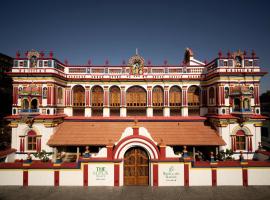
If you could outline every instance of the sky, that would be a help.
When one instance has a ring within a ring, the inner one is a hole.
[[[154,64],[161,65],[166,59],[170,65],[182,62],[185,48],[190,47],[193,51],[196,58],[202,61],[215,59],[220,49],[225,54],[229,51],[246,50],[249,54],[253,48],[260,59],[260,64],[263,71],[269,72],[270,64],[270,1],[266,0],[257,1],[253,0],[194,0],[190,1],[150,0],[124,0],[120,1],[114,0],[107,1],[99,0],[78,0],[74,1],[48,0],[44,1],[38,0],[32,1],[28,0],[20,1],[9,0],[1,2],[1,8],[0,17],[1,21],[0,38],[0,52],[14,57],[18,50],[22,53],[30,49],[41,50],[46,52],[53,51],[56,58],[62,61],[67,59],[70,64],[82,65],[87,63],[90,58],[94,65],[103,65],[108,58],[110,65],[119,65],[134,54],[137,47],[140,55]],[[270,90],[270,74],[262,78],[261,93]]]

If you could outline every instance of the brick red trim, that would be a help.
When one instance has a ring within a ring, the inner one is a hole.
[[[158,186],[158,165],[159,164],[155,163],[153,165],[153,186]]]
[[[114,166],[114,186],[119,186],[119,169],[120,167],[118,163],[115,163]]]
[[[189,164],[188,163],[184,163],[184,186],[188,187],[189,185]]]
[[[114,150],[113,154],[115,158],[115,155],[118,149],[121,145],[123,143],[126,141],[133,139],[141,139],[146,141],[151,144],[154,149],[156,150],[158,156],[159,157],[154,159],[158,159],[160,157],[160,153],[155,143],[148,138],[147,138],[143,136],[137,135],[138,136],[131,135],[133,136],[129,136],[120,141],[114,149]],[[142,141],[132,141],[125,144],[125,146],[129,144],[134,142],[141,143],[148,146],[151,150],[151,152],[152,150],[153,151],[151,147],[147,144],[145,143],[140,142]],[[119,157],[119,153],[123,147],[119,150],[117,157],[117,158]],[[153,153],[154,156],[155,154],[156,153],[152,152]]]
[[[51,87],[48,87],[47,92],[47,103],[49,107],[51,104]]]
[[[126,96],[125,87],[123,86],[121,86],[121,95],[120,93],[121,97],[121,107],[124,107],[126,104],[125,100],[126,100],[125,94]]]
[[[217,186],[217,170],[216,172],[217,169],[216,168],[212,168],[211,170],[212,174],[212,186]]]
[[[83,167],[83,186],[88,186],[88,164],[85,164]]]
[[[23,172],[23,186],[28,186],[28,172],[29,171],[25,170]]]
[[[166,153],[166,147],[164,146],[160,146],[160,158],[161,160],[166,158],[165,151]]]
[[[58,175],[60,175],[58,170],[56,171],[54,171],[54,186],[59,186],[59,184],[60,176]]]
[[[247,168],[242,168],[242,174],[243,182],[243,186],[248,186],[248,172]]]
[[[138,136],[139,134],[139,127],[133,127],[133,134],[134,136]]]
[[[104,107],[107,107],[109,103],[109,93],[108,86],[104,86]]]
[[[18,88],[19,87],[15,86],[13,88],[13,105],[17,105],[18,95]]]
[[[169,93],[168,88],[164,90],[165,94],[164,97],[165,95],[165,102],[164,106],[168,106],[169,105],[168,101],[169,103]],[[165,88],[166,88],[166,87],[165,86]]]

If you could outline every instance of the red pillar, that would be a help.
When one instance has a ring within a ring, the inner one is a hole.
[[[189,185],[189,163],[184,163],[184,186],[188,187]]]
[[[212,174],[212,186],[217,186],[217,170],[216,172],[217,168],[213,167],[211,168]]]
[[[255,106],[258,106],[260,104],[259,97],[259,85],[255,85],[254,90],[254,100]]]
[[[17,105],[18,97],[18,87],[17,86],[13,86],[13,105],[17,106],[15,105]]]
[[[89,107],[90,105],[90,88],[91,87],[87,86],[86,85],[85,96],[86,107]]]
[[[188,104],[187,92],[187,88],[188,87],[184,86],[182,88],[182,104],[183,106],[187,106]]]
[[[24,143],[25,137],[20,137],[20,152],[24,152]]]
[[[165,159],[166,155],[165,156],[166,152],[165,154],[166,150],[166,145],[161,144],[159,147],[160,147],[160,159]]]
[[[83,186],[88,186],[88,164],[84,164],[83,167]]]
[[[147,86],[147,106],[150,107],[152,106],[152,86]]]
[[[104,107],[108,107],[109,103],[109,90],[108,86],[104,86]]]
[[[119,163],[115,163],[114,166],[114,186],[119,186]]]
[[[126,97],[125,86],[121,86],[121,102],[120,103],[121,107],[125,107],[126,105]]]
[[[169,86],[165,86],[164,89],[164,105],[165,107],[169,106]]]
[[[113,158],[113,144],[110,144],[106,146],[107,150],[107,159],[112,160]]]
[[[158,186],[158,163],[153,163],[153,186]]]
[[[55,171],[54,172],[54,186],[59,186],[59,171],[57,170]]]
[[[243,185],[244,186],[248,186],[248,172],[247,168],[244,168],[243,166],[242,171]]]
[[[25,170],[23,172],[23,186],[28,186],[28,172],[29,171]]]

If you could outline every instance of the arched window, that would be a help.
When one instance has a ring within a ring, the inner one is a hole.
[[[163,106],[164,94],[163,90],[161,86],[155,86],[153,89],[152,93],[153,105],[154,106]]]
[[[240,111],[240,99],[239,98],[235,98],[234,101],[234,111]]]
[[[250,103],[249,99],[245,98],[243,101],[243,105],[244,111],[250,111]]]
[[[213,87],[212,86],[209,90],[209,104],[213,105],[215,102],[215,92]]]
[[[127,95],[126,93],[127,99],[126,97],[127,105],[127,106],[134,107],[142,107],[146,106],[146,93],[145,89],[139,86],[131,86],[127,91]]]
[[[22,104],[22,109],[29,109],[29,103],[28,99],[23,99]]]
[[[75,87],[74,85],[73,92],[73,106],[78,107],[84,107],[85,105],[85,89],[80,85],[76,85]]]
[[[172,106],[181,106],[182,98],[182,93],[181,88],[177,86],[174,86],[170,88],[169,95],[169,103],[170,101],[169,105]]]
[[[57,93],[57,102],[58,104],[62,104],[63,102],[63,88],[59,87],[58,86]]]
[[[225,87],[225,98],[228,98],[229,96],[229,87]]]
[[[115,86],[112,86],[110,89],[110,106],[115,107],[119,107],[120,105],[120,101],[121,95],[119,87]]]
[[[200,102],[200,88],[197,86],[192,86],[188,88],[188,105],[191,106],[199,106]]]
[[[104,93],[102,87],[98,86],[94,86],[92,89],[92,96],[91,94],[92,100],[92,106],[97,107],[102,107],[103,105],[104,97]]]
[[[37,150],[37,135],[35,131],[32,130],[28,132],[27,135],[27,149],[31,151],[33,151]]]
[[[244,131],[243,130],[239,130],[238,132],[237,130],[236,137],[236,150],[245,150],[246,148],[246,136]]]
[[[42,98],[45,99],[47,98],[47,87],[44,87],[43,90],[42,94]]]
[[[31,109],[34,110],[38,109],[38,100],[36,99],[32,99],[31,102]]]

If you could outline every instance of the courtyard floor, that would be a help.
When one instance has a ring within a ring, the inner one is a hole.
[[[266,200],[270,199],[270,186],[264,186],[234,187],[230,186],[226,187],[191,187],[187,188],[183,187],[111,187],[42,187],[40,186],[30,187],[4,186],[0,186],[0,200],[21,200],[25,199],[30,200],[38,199],[36,200],[45,199],[52,200],[56,199],[73,200],[81,200],[85,199],[102,200],[110,199],[121,200],[170,200],[193,200],[198,199],[202,200],[207,199],[217,200],[221,199],[234,200]]]

